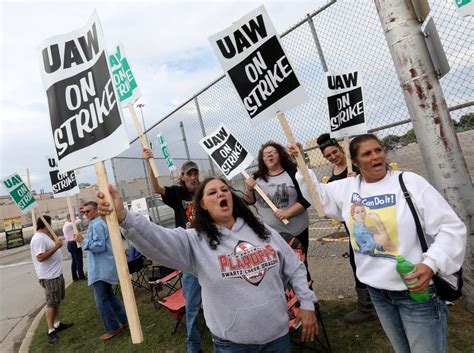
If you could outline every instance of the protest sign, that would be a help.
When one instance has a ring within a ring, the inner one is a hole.
[[[462,17],[469,16],[474,16],[474,0],[451,0],[454,1],[455,6]]]
[[[128,138],[124,125],[115,87],[110,73],[103,35],[99,19],[95,10],[88,22],[82,29],[63,35],[52,37],[43,42],[41,46],[40,64],[43,83],[48,99],[53,137],[56,149],[60,171],[65,172],[94,163],[99,189],[103,194],[106,201],[112,204],[108,181],[103,161],[119,154],[129,147]],[[127,316],[130,327],[132,343],[143,343],[143,335],[140,324],[137,307],[129,273],[115,210],[105,217],[110,235],[114,257]]]
[[[147,203],[146,198],[142,198],[138,199],[135,199],[131,201],[130,209],[128,210],[138,213],[142,215],[148,220],[150,220],[150,218]]]
[[[222,123],[217,130],[209,135],[200,140],[200,145],[212,159],[226,177],[229,180],[243,171],[252,163],[253,158],[242,146]]]
[[[97,13],[94,11],[87,24],[79,30],[49,38],[40,45],[40,69],[44,87],[48,100],[53,138],[58,158],[59,169],[64,172],[111,158],[121,153],[129,147],[127,134],[123,125],[121,112],[109,68],[101,26]]]
[[[170,171],[175,171],[176,167],[172,158],[170,154],[166,143],[161,133],[158,133],[157,136],[158,142],[160,146],[161,150],[167,166]]]
[[[221,65],[236,89],[245,109],[250,117],[252,125],[274,118],[277,113],[286,111],[304,102],[308,99],[284,51],[280,39],[263,5],[236,21],[232,26],[208,38]]]
[[[53,192],[53,197],[56,198],[70,196],[77,194],[80,192],[79,188],[77,184],[76,176],[74,171],[69,171],[65,173],[61,173],[58,168],[58,165],[55,157],[49,156],[46,157],[50,179],[51,181]],[[74,220],[74,215],[71,214],[72,220]]]
[[[367,133],[367,127],[365,121],[363,100],[362,95],[361,78],[358,71],[337,74],[326,72],[327,92],[327,98],[329,110],[330,130],[330,136],[333,138],[339,138],[345,135],[353,135]]]
[[[115,46],[115,50],[109,56],[109,61],[115,85],[120,103],[122,108],[127,107],[130,103],[133,104],[141,95],[140,89],[137,85],[135,78],[130,68],[123,45],[120,43]]]
[[[28,187],[21,178],[17,172],[7,177],[2,180],[2,184],[4,185],[11,197],[14,202],[22,213],[26,213],[38,205],[32,193]]]
[[[214,132],[200,140],[200,144],[206,152],[212,159],[226,177],[226,178],[230,180],[236,175],[240,173],[247,179],[251,178],[245,170],[252,162],[254,158],[247,151],[228,130],[222,123],[218,129]],[[271,200],[257,184],[255,189],[274,212],[279,211]],[[289,223],[286,218],[281,221],[285,224]]]

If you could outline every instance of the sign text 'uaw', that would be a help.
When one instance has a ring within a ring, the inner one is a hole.
[[[118,103],[114,85],[109,69],[107,56],[100,21],[95,11],[87,24],[81,29],[70,33],[49,38],[41,44],[40,53],[40,65],[43,83],[47,96],[53,137],[58,159],[59,169],[64,172],[111,158],[128,148],[128,138],[122,122],[121,110]]]
[[[56,198],[76,195],[80,192],[79,188],[77,184],[76,175],[74,171],[70,171],[63,173],[59,171],[57,162],[55,158],[51,156],[46,157],[47,164],[52,187],[53,193],[53,197]]]
[[[134,76],[132,72],[128,61],[126,57],[124,46],[120,43],[119,43],[113,52],[109,57],[110,65],[114,82],[120,103],[122,108],[126,107],[131,103],[133,104],[140,96],[141,94]]]
[[[226,177],[229,180],[246,169],[252,162],[253,158],[243,147],[229,131],[222,123],[216,131],[200,140],[200,144],[206,152],[212,159]]]
[[[17,172],[3,179],[2,182],[3,186],[6,188],[12,199],[15,203],[22,213],[26,213],[38,205],[34,197],[34,196],[25,183],[21,178]]]
[[[361,79],[358,71],[351,72],[338,74],[330,73],[326,73],[327,89],[327,97],[330,120],[330,135],[334,138],[339,138],[345,135],[353,135],[367,133],[367,127],[365,121],[362,94]]]
[[[284,50],[278,35],[264,7],[260,6],[246,15],[231,26],[209,38],[212,47],[221,65],[233,84],[250,118],[253,125],[275,117],[278,112],[284,112],[304,102],[308,99]]]

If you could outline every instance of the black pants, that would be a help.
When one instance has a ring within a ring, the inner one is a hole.
[[[307,270],[307,277],[308,281],[311,281],[311,277],[308,266],[307,257],[308,250],[309,244],[309,228],[306,228],[303,232],[297,235],[296,236],[296,237],[299,241],[301,243],[304,255],[304,264]]]
[[[74,280],[86,278],[85,277],[83,270],[83,257],[82,248],[78,248],[76,242],[74,241],[69,241],[67,244],[67,248],[71,255],[72,260],[71,265],[71,269],[73,281]]]

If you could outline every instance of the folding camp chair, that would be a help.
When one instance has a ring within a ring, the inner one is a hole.
[[[171,334],[174,335],[177,331],[178,328],[182,321],[182,319],[185,313],[185,299],[183,294],[183,290],[184,289],[180,288],[168,296],[158,301],[159,304],[169,310],[171,316],[175,318],[176,322],[175,326]]]
[[[149,280],[148,284],[150,288],[151,297],[150,300],[154,302],[155,307],[158,308],[157,302],[169,296],[178,290],[182,285],[181,279],[182,279],[182,270],[174,270],[170,273],[164,276],[160,275],[167,273],[167,268],[161,268],[160,266],[159,278],[155,280]],[[163,291],[164,293],[159,294]]]
[[[134,288],[139,287],[145,288],[146,290],[150,290],[150,286],[148,285],[148,281],[146,276],[147,270],[147,260],[142,254],[134,259],[128,262],[128,266],[131,277],[132,284]]]

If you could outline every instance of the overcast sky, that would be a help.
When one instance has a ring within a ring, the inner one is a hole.
[[[98,12],[109,52],[119,40],[124,44],[130,64],[141,90],[145,124],[149,126],[223,73],[212,51],[207,37],[225,28],[251,10],[264,3],[278,32],[282,32],[328,1],[323,0],[303,1],[201,1],[155,0],[142,2],[134,1],[59,1],[55,2],[33,1],[1,1],[1,46],[0,50],[1,86],[0,95],[1,103],[0,129],[1,133],[1,154],[0,177],[5,177],[17,171],[24,177],[29,167],[34,190],[50,190],[45,157],[54,153],[46,95],[43,89],[38,63],[39,44],[47,38],[76,30],[84,26],[95,8]],[[129,138],[133,139],[137,134],[128,118],[126,122]]]

